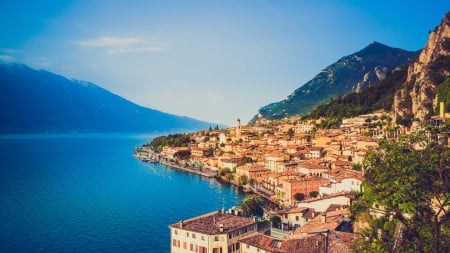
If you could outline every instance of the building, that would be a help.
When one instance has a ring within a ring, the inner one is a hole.
[[[264,164],[266,168],[273,172],[279,173],[284,171],[285,165],[284,161],[289,159],[289,156],[276,152],[271,152],[273,153],[267,154],[265,155],[265,159]]]
[[[236,136],[235,136],[238,141],[241,137],[242,132],[241,123],[240,119],[238,117],[236,124]]]
[[[294,195],[297,193],[301,193],[307,197],[310,193],[314,191],[319,192],[319,187],[325,184],[330,180],[319,177],[311,177],[305,176],[307,177],[301,177],[291,178],[285,179],[281,181],[282,185],[282,192],[284,192],[284,196],[282,198],[285,204],[292,205],[295,201]]]
[[[314,218],[321,213],[315,211],[313,208],[295,207],[291,207],[286,209],[282,210],[277,213],[280,217],[282,223],[287,225],[289,227],[300,227],[305,225],[310,219]]]
[[[171,253],[191,252],[208,253],[235,253],[240,252],[240,244],[239,240],[257,233],[257,225],[255,220],[239,216],[232,215],[221,211],[217,211],[173,224],[169,226],[170,230]]]
[[[307,238],[287,240],[282,240],[272,237],[260,234],[258,234],[251,237],[241,240],[241,253],[263,253],[261,252],[270,253],[301,253],[305,252],[312,253],[319,253],[326,252],[326,236],[318,234],[314,235]]]

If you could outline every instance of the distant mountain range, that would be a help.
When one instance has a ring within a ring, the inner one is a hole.
[[[70,80],[62,76],[43,70],[35,70],[21,64],[5,64],[0,66],[0,133],[28,133],[51,132],[140,132],[163,131],[188,131],[209,128],[212,124],[187,117],[174,115],[140,106],[106,90],[93,83],[75,80]]]
[[[344,57],[340,59],[320,72],[312,79],[297,89],[285,99],[281,101],[267,105],[259,109],[258,115],[253,118],[251,122],[254,122],[259,116],[268,119],[280,119],[287,116],[307,113],[313,110],[316,106],[328,102],[330,99],[353,92],[359,92],[379,81],[384,79],[387,73],[399,66],[409,63],[417,57],[419,52],[412,52],[387,46],[377,42],[374,42],[365,48],[353,54]]]

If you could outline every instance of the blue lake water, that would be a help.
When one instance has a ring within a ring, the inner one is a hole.
[[[179,171],[156,164],[149,164],[139,161],[132,156],[133,147],[147,143],[154,135],[99,134],[73,135],[0,135],[0,252],[170,252],[168,225],[178,221],[216,210],[237,205],[243,196],[234,188],[209,179]]]

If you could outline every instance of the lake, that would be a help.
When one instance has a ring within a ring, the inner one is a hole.
[[[223,208],[227,209],[237,204],[244,197],[236,188],[216,181],[169,168],[158,164],[150,164],[139,161],[132,156],[134,147],[150,141],[156,135],[108,134],[75,134],[69,135],[0,135],[0,252],[170,252],[170,233],[168,226],[179,221]]]

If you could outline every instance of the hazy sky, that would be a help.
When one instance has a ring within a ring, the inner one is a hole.
[[[344,56],[355,52],[375,41],[394,47],[410,50],[420,50],[425,45],[429,32],[438,25],[446,12],[450,11],[450,0],[405,1],[385,0],[370,1],[358,0],[300,0],[296,1],[268,0],[173,1],[127,0],[83,0],[77,1],[57,0],[30,1],[16,0],[3,0],[0,9],[0,62],[14,62],[23,63],[38,69],[45,69],[71,78],[93,82],[138,104],[170,113],[188,116],[207,121],[233,125],[238,116],[244,123],[248,122],[261,106],[283,99],[326,67]]]

